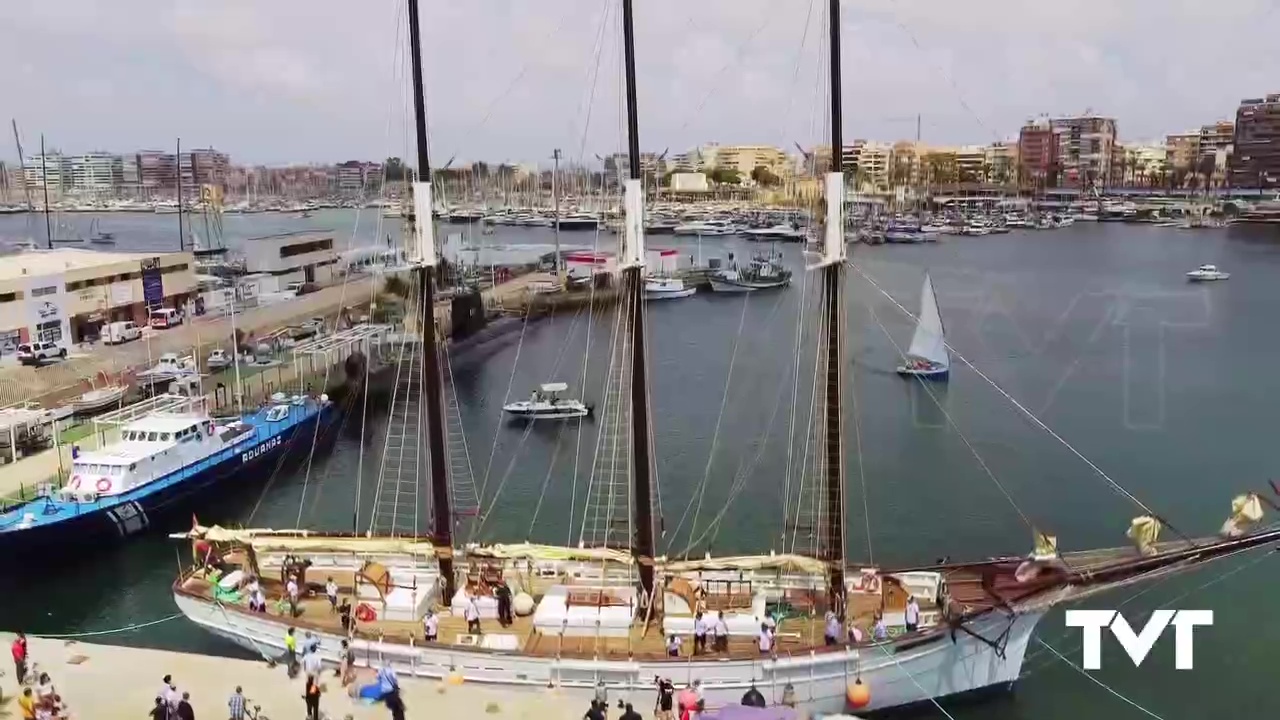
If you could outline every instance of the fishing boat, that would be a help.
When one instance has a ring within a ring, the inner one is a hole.
[[[198,375],[198,370],[194,360],[191,356],[181,357],[176,353],[163,353],[153,367],[136,374],[134,378],[139,387],[147,392],[157,392],[157,387],[161,391],[174,381],[189,375]]]
[[[696,293],[696,287],[686,286],[683,279],[679,278],[651,276],[645,280],[645,299],[649,300],[662,299],[674,299],[692,296]]]
[[[824,180],[826,204],[820,260],[808,270],[821,276],[815,414],[816,455],[812,540],[782,552],[739,556],[659,555],[660,507],[656,501],[644,304],[643,194],[637,122],[632,1],[623,0],[624,75],[627,85],[629,177],[625,184],[617,342],[603,416],[619,419],[626,453],[592,490],[600,535],[567,545],[462,543],[454,531],[463,521],[446,419],[450,406],[431,314],[438,258],[430,216],[432,172],[425,143],[419,143],[413,199],[420,221],[412,229],[422,340],[408,377],[421,385],[406,416],[422,418],[431,462],[415,465],[406,477],[391,457],[373,506],[408,493],[415,509],[419,485],[429,487],[431,531],[328,532],[193,526],[174,538],[191,545],[201,562],[181,570],[172,587],[176,606],[190,621],[267,659],[281,655],[289,628],[317,636],[321,660],[336,665],[347,641],[358,665],[393,669],[397,674],[511,688],[549,688],[587,701],[603,686],[614,696],[647,708],[656,699],[655,677],[699,682],[707,705],[733,704],[754,686],[774,705],[788,697],[799,709],[826,713],[897,708],[975,691],[1007,689],[1017,680],[1036,624],[1054,606],[1146,579],[1162,578],[1247,549],[1280,543],[1280,528],[1253,529],[1263,514],[1256,494],[1238,496],[1219,537],[1158,542],[1164,522],[1144,505],[1127,532],[1133,547],[1073,552],[1059,550],[1056,537],[1032,527],[1032,551],[960,562],[938,561],[891,568],[847,557],[844,414],[848,360],[844,349],[846,248],[843,236],[844,175],[839,152]],[[721,611],[729,632],[727,647],[692,655],[665,649],[669,635],[690,635],[699,609]],[[842,147],[840,104],[839,1],[830,0],[831,147]],[[281,612],[251,612],[241,589],[251,576],[273,598],[293,579],[302,590],[295,608]],[[418,137],[426,138],[420,56],[411,55]],[[353,607],[349,614],[331,612],[321,584],[330,577]],[[823,640],[828,614],[845,627],[876,628],[876,633]],[[417,2],[409,0],[410,47],[419,48]],[[422,618],[434,611],[438,639],[422,641]],[[388,452],[405,436],[401,429],[388,429]],[[496,621],[509,597],[510,618]],[[476,613],[482,633],[463,617]]]
[[[903,364],[897,368],[898,374],[908,377],[915,377],[943,382],[949,378],[950,357],[945,340],[944,328],[930,276],[926,273],[921,293],[920,313],[912,339]]]
[[[745,268],[739,268],[734,262],[731,254],[729,267],[709,274],[708,280],[714,292],[746,292],[784,287],[790,283],[791,271],[781,266],[780,262],[781,256],[777,253],[756,253]]]
[[[547,419],[564,419],[582,417],[592,414],[591,407],[575,399],[559,397],[569,389],[566,383],[543,383],[539,389],[534,391],[528,400],[517,401],[503,405],[503,411],[509,415],[528,420]]]
[[[299,447],[289,442],[302,431],[309,451],[314,425],[332,411],[328,398],[293,398],[231,418],[216,418],[206,411],[203,399],[165,394],[93,419],[97,432],[119,431],[119,439],[98,450],[82,452],[73,459],[66,484],[52,493],[15,506],[0,514],[0,564],[7,565],[34,552],[58,555],[83,553],[99,543],[125,538],[163,524],[177,513],[190,511],[192,501],[220,483],[274,467],[282,454]]]
[[[207,370],[213,372],[222,370],[232,365],[234,358],[221,348],[217,348],[212,350],[206,359],[205,365]]]

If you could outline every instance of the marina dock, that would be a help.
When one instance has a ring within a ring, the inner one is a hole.
[[[279,720],[304,716],[302,676],[289,681],[283,666],[270,667],[264,662],[198,655],[168,651],[29,637],[29,652],[38,672],[48,672],[55,688],[68,707],[70,716],[79,720],[134,720],[145,717],[154,704],[164,676],[170,674],[179,692],[189,692],[196,718],[225,718],[228,714],[228,699],[238,685],[242,687],[250,712],[258,704],[263,717]],[[543,687],[522,692],[471,685],[455,685],[412,678],[400,678],[408,717],[476,718],[484,716],[525,720],[580,717],[585,710],[582,703]],[[332,675],[335,669],[327,667],[326,692],[322,695],[321,710],[326,718],[389,718],[387,708],[352,700]],[[16,696],[20,692],[10,663],[6,661],[0,683],[6,703],[0,712],[19,718]],[[372,682],[373,671],[366,669],[359,671],[355,686]],[[14,637],[6,632],[2,637],[6,648]]]

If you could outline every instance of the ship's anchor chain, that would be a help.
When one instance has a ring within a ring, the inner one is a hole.
[[[953,644],[957,641],[956,630],[960,630],[989,646],[1001,660],[1005,660],[1007,644],[1017,617],[1014,613],[1007,616],[1008,624],[996,638],[992,640],[968,628],[963,619],[957,619],[951,623],[951,637]]]

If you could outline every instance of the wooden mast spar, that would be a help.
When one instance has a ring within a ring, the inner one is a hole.
[[[430,457],[430,479],[433,525],[432,539],[438,548],[438,559],[446,604],[453,597],[456,583],[453,565],[453,524],[450,483],[446,461],[446,444],[442,400],[442,383],[434,317],[434,292],[439,258],[434,236],[431,170],[427,137],[418,0],[407,0],[417,154],[417,174],[413,186],[413,208],[408,218],[414,238],[413,258],[419,287],[421,340],[423,356],[422,366],[426,423],[425,428]]]

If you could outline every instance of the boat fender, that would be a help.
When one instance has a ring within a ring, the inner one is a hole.
[[[98,492],[101,493],[106,492],[111,489],[111,483],[107,478],[102,478],[97,481],[96,486]]]
[[[366,603],[360,603],[357,607],[354,613],[355,618],[361,622],[371,622],[376,621],[377,617],[376,611],[371,606]]]

